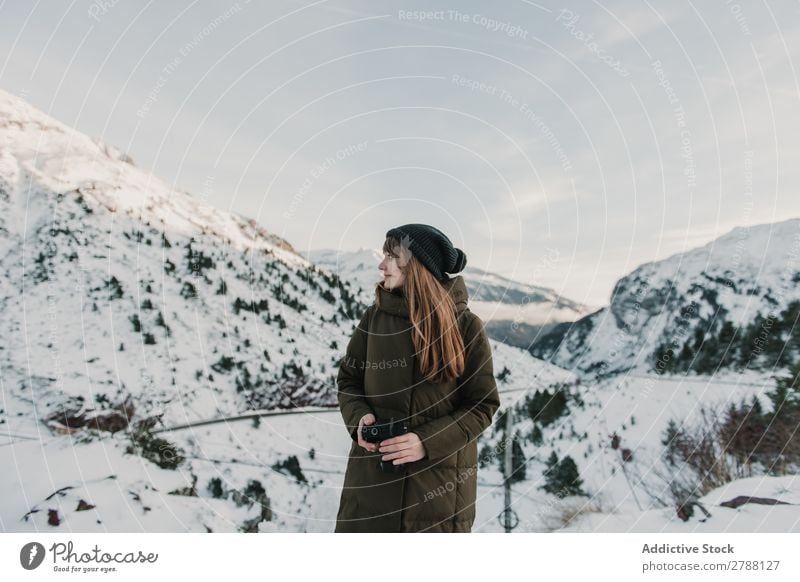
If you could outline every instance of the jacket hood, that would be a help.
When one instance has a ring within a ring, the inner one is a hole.
[[[378,308],[389,313],[403,317],[409,318],[409,313],[407,300],[400,290],[392,290],[386,289],[381,281],[377,286],[377,304]],[[455,303],[457,314],[461,314],[467,307],[468,301],[468,295],[466,285],[463,276],[459,275],[441,283]]]

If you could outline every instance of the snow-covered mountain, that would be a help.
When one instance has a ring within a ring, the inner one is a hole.
[[[560,296],[551,289],[522,283],[468,265],[461,274],[464,278],[470,298],[470,309],[485,321],[487,331],[492,338],[517,347],[527,348],[539,334],[560,323],[576,321],[595,309]],[[355,251],[341,251],[333,249],[312,250],[302,253],[307,259],[338,274],[341,279],[357,282],[364,294],[362,301],[369,301],[374,295],[375,285],[382,279],[377,266],[383,257],[380,248],[370,249],[363,248]]]
[[[334,403],[333,366],[352,329],[352,320],[362,309],[346,281],[300,257],[287,242],[263,230],[251,219],[220,211],[176,190],[135,166],[127,156],[61,124],[5,92],[0,92],[0,217],[0,272],[4,279],[0,328],[13,341],[0,348],[0,363],[8,409],[46,417],[63,407],[73,416],[113,412],[128,398],[137,417],[161,414],[166,425],[253,409]]]
[[[602,378],[628,371],[649,372],[694,372],[710,374],[719,369],[766,369],[789,366],[800,354],[800,328],[797,324],[800,298],[800,218],[782,222],[737,228],[702,247],[674,255],[664,260],[644,264],[617,282],[611,296],[610,305],[571,324],[563,324],[538,339],[532,353],[578,373],[585,379]]]
[[[334,249],[324,249],[299,252],[303,257],[315,264],[336,273],[342,278],[349,281],[361,296],[362,301],[371,302],[374,297],[375,286],[382,280],[378,266],[382,256],[379,249],[362,249],[355,251],[341,251]]]

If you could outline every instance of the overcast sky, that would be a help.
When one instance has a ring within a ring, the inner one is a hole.
[[[466,253],[470,264],[526,282],[551,287],[575,300],[599,306],[607,303],[615,280],[639,265],[707,242],[737,226],[800,217],[800,2],[713,1],[705,2],[431,2],[337,1],[141,2],[105,0],[43,3],[20,1],[0,3],[0,86],[71,126],[128,151],[139,166],[221,208],[251,216],[299,249],[380,247],[387,228],[409,222],[426,222],[444,230]]]

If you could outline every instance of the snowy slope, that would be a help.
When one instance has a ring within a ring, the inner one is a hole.
[[[219,210],[198,200],[187,193],[175,190],[153,175],[139,169],[128,156],[113,146],[92,139],[33,108],[23,100],[0,90],[0,124],[2,149],[0,153],[0,185],[5,203],[12,203],[3,209],[7,224],[13,224],[33,235],[42,224],[51,220],[54,193],[60,193],[70,198],[79,195],[91,206],[99,205],[115,213],[115,217],[129,216],[173,233],[187,236],[205,234],[223,241],[237,250],[252,249],[267,249],[292,266],[310,267],[285,240],[262,229],[254,220]]]
[[[166,471],[144,459],[125,453],[127,438],[122,432],[90,440],[83,433],[61,436],[37,435],[36,427],[21,420],[14,422],[12,434],[25,434],[33,439],[16,441],[13,446],[0,446],[0,464],[11,468],[0,491],[0,523],[4,531],[60,531],[239,532],[246,525],[258,531],[289,532],[333,532],[350,441],[337,408],[326,411],[315,410],[263,417],[256,423],[250,419],[158,432],[182,450],[186,460],[175,470]],[[574,383],[574,375],[533,358],[526,352],[492,341],[495,367],[514,369],[500,385],[503,406],[513,405],[530,388]],[[254,481],[265,490],[271,519],[262,519],[263,504],[251,495],[242,495]],[[478,501],[480,512],[497,512],[499,505],[488,496]],[[296,456],[300,473],[292,473],[274,465]],[[221,480],[222,496],[216,495],[210,485],[215,478]],[[59,517],[59,526],[47,524],[52,509]],[[81,500],[95,507],[80,511]]]
[[[702,247],[678,254],[661,261],[644,264],[618,281],[612,294],[610,305],[570,325],[562,326],[549,337],[541,337],[533,353],[580,374],[586,379],[605,377],[629,370],[644,372],[656,370],[658,347],[673,347],[676,354],[700,330],[711,335],[720,331],[727,321],[735,329],[752,323],[756,318],[773,319],[800,297],[800,218],[782,222],[737,228]]]
[[[718,505],[739,495],[769,497],[795,504],[800,503],[800,479],[796,475],[780,476],[759,475],[734,481],[699,498],[713,517],[704,521],[699,511],[686,523],[678,518],[669,488],[675,472],[664,463],[662,439],[670,419],[690,426],[700,422],[702,408],[721,411],[733,403],[758,398],[765,410],[772,409],[765,394],[774,387],[774,380],[756,372],[695,378],[655,377],[619,377],[584,386],[577,393],[584,404],[570,403],[568,412],[544,429],[542,443],[536,444],[530,440],[534,422],[526,415],[523,399],[517,402],[514,427],[527,460],[525,479],[512,485],[513,507],[520,521],[514,532],[562,530],[571,531],[670,531],[678,532],[769,531],[777,532],[800,531],[800,506],[781,506],[747,505],[734,509]],[[480,473],[478,513],[474,531],[503,531],[497,518],[503,506],[502,474],[498,468],[503,455],[499,454]],[[560,460],[567,456],[575,460],[586,496],[569,495],[561,498],[544,491],[547,458],[554,452]],[[497,422],[482,444],[490,451],[499,451],[503,432]],[[632,460],[622,463],[621,449],[631,450]],[[619,436],[619,448],[614,449],[612,437]]]
[[[45,417],[61,406],[91,414],[114,407],[130,395],[138,417],[161,414],[165,423],[206,418],[250,409],[333,403],[333,365],[363,307],[349,291],[349,285],[297,255],[287,242],[262,230],[254,221],[207,206],[135,167],[125,155],[64,126],[7,93],[0,92],[0,215],[4,218],[0,247],[0,271],[4,280],[0,328],[17,343],[0,348],[0,359],[7,413]]]
[[[382,276],[378,268],[382,255],[379,249],[360,249],[356,251],[341,251],[334,249],[320,249],[300,253],[304,258],[317,265],[338,274],[340,278],[350,281],[355,288],[359,288],[364,302],[372,302],[375,295],[375,286],[382,281]]]
[[[587,512],[560,531],[569,532],[647,532],[682,533],[800,533],[800,478],[795,475],[781,477],[767,476],[737,479],[702,496],[699,500],[709,513],[710,518],[698,511],[686,522],[676,518],[673,508],[652,509],[621,514],[597,512]],[[740,496],[774,499],[783,503],[775,505],[747,504],[734,508],[721,504],[730,501]],[[578,511],[583,506],[576,504]]]
[[[176,471],[165,471],[138,457],[124,454],[125,437],[120,433],[81,445],[77,434],[0,447],[0,463],[9,470],[0,499],[0,514],[4,531],[190,531],[236,532],[246,524],[262,532],[333,532],[350,441],[336,409],[262,418],[256,427],[250,419],[158,433],[181,447],[187,459]],[[673,507],[657,505],[647,492],[664,495],[664,484],[658,476],[661,432],[670,418],[697,419],[701,404],[722,409],[728,402],[755,395],[760,398],[771,383],[757,376],[678,381],[660,378],[604,382],[581,390],[584,406],[570,408],[570,413],[546,429],[542,445],[522,442],[528,462],[527,479],[512,485],[512,503],[520,521],[514,533],[560,530],[569,516],[568,531],[773,531],[777,532],[800,531],[797,506],[746,505],[734,510],[719,505],[737,495],[773,497],[789,503],[800,503],[800,479],[794,476],[739,479],[700,498],[713,519],[680,521]],[[531,390],[572,384],[573,376],[533,359],[516,361],[516,351],[495,341],[491,344],[500,367],[515,363],[514,371],[499,385],[504,408],[522,403]],[[502,477],[496,462],[480,470],[474,532],[502,532],[498,518],[504,503]],[[560,499],[542,490],[544,463],[551,451],[576,459],[589,496]],[[609,434],[620,434],[622,446],[632,448],[633,459],[628,468],[639,507],[620,468],[619,453],[611,448]],[[240,494],[256,481],[266,492],[271,520],[262,520],[262,500]],[[496,426],[483,434],[479,447],[495,446],[501,433]],[[274,465],[295,455],[300,470],[294,474]],[[531,427],[530,421],[518,417],[514,430],[525,436]],[[61,521],[57,527],[48,524],[49,510],[55,510]],[[216,497],[210,484],[219,478],[224,497]],[[81,501],[96,506],[86,511],[77,510]]]

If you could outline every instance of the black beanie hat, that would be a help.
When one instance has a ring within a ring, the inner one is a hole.
[[[390,229],[386,234],[386,238],[393,237],[401,241],[401,245],[409,249],[414,256],[441,282],[448,280],[444,273],[458,273],[464,269],[467,261],[466,256],[462,250],[454,247],[449,238],[439,230],[432,226],[421,224],[409,224]]]

